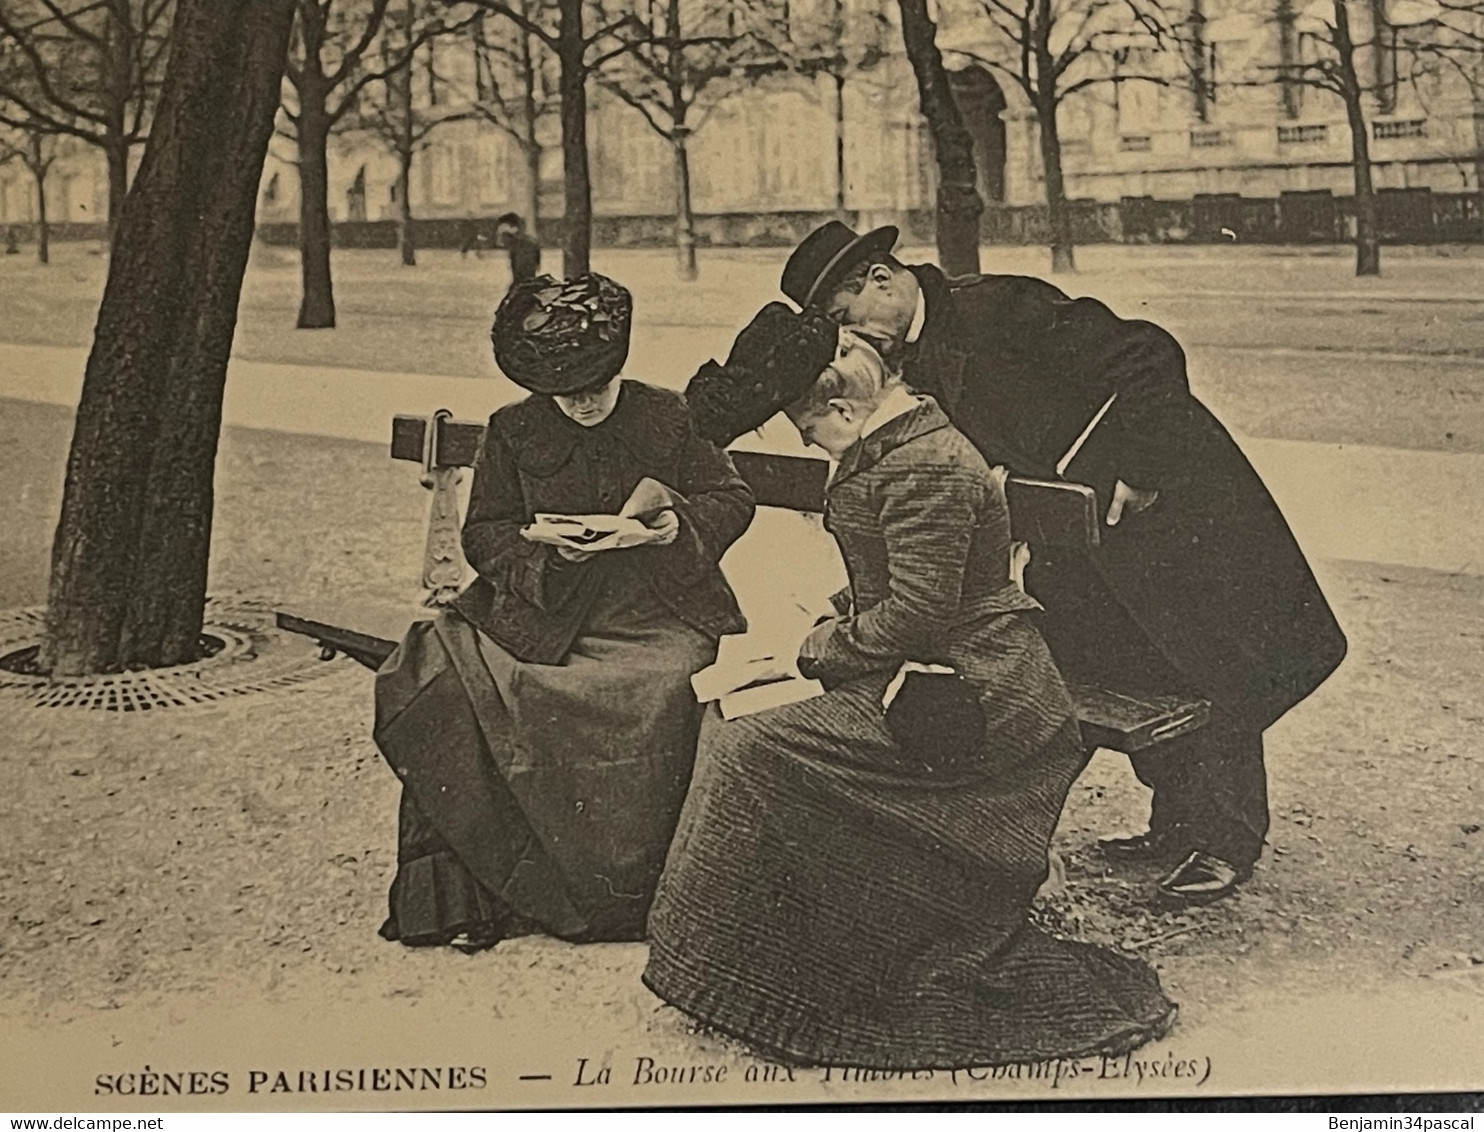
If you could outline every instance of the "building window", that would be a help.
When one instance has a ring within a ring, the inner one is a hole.
[[[1190,131],[1190,147],[1195,148],[1216,148],[1229,146],[1233,143],[1230,136],[1226,131],[1219,129],[1199,129]]]
[[[1426,136],[1426,120],[1389,121],[1388,122],[1378,121],[1373,123],[1373,139],[1382,140],[1406,138],[1422,138]]]
[[[428,150],[428,188],[434,205],[446,206],[458,203],[460,197],[456,155],[450,147],[436,143]]]
[[[1120,138],[1120,150],[1126,152],[1149,152],[1152,147],[1152,137],[1148,135],[1125,135]]]
[[[1278,140],[1279,144],[1321,144],[1328,141],[1328,126],[1323,124],[1317,125],[1285,126],[1277,127]]]
[[[1123,48],[1114,52],[1115,78],[1113,96],[1120,130],[1132,134],[1158,128],[1161,123],[1161,89],[1156,60],[1152,51],[1146,48]]]
[[[477,140],[474,152],[477,186],[477,199],[481,205],[492,206],[505,203],[511,195],[508,180],[510,146],[501,135],[487,134]]]

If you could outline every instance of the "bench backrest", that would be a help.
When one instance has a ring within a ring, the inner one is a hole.
[[[1064,550],[1089,550],[1099,543],[1099,526],[1095,493],[1085,485],[1011,477],[1006,484],[1013,538],[1032,547],[1054,547]],[[745,451],[730,452],[739,474],[748,482],[758,505],[813,513],[823,512],[828,463],[818,458]],[[400,414],[393,419],[391,457],[421,463],[430,468],[472,467],[483,439],[483,423],[436,419]]]

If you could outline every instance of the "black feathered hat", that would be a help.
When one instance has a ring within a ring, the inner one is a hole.
[[[545,274],[514,285],[498,306],[491,333],[495,361],[507,378],[534,393],[565,396],[601,384],[619,374],[628,356],[632,316],[632,296],[626,288],[604,276],[592,273],[563,281]]]
[[[836,355],[840,328],[816,310],[797,313],[780,301],[766,305],[738,336],[724,366],[708,361],[688,384],[685,394],[697,433],[722,447],[746,432],[759,427],[781,409],[804,396]]]

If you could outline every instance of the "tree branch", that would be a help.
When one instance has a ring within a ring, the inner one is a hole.
[[[642,114],[652,129],[660,136],[668,141],[673,141],[673,118],[669,127],[661,124],[652,111],[650,106],[641,98],[636,96],[611,80],[599,77],[599,85]],[[665,113],[668,119],[669,115],[662,107],[661,112]]]
[[[523,14],[516,11],[501,0],[469,0],[477,7],[510,20],[523,30],[539,39],[549,48],[554,51],[557,47],[557,37]]]

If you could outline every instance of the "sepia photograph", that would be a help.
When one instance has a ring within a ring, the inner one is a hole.
[[[331,1112],[1152,1101],[1449,1093],[1470,1112],[1484,1104],[1484,49],[1483,0],[0,0],[0,758],[0,1107],[16,1112]]]

